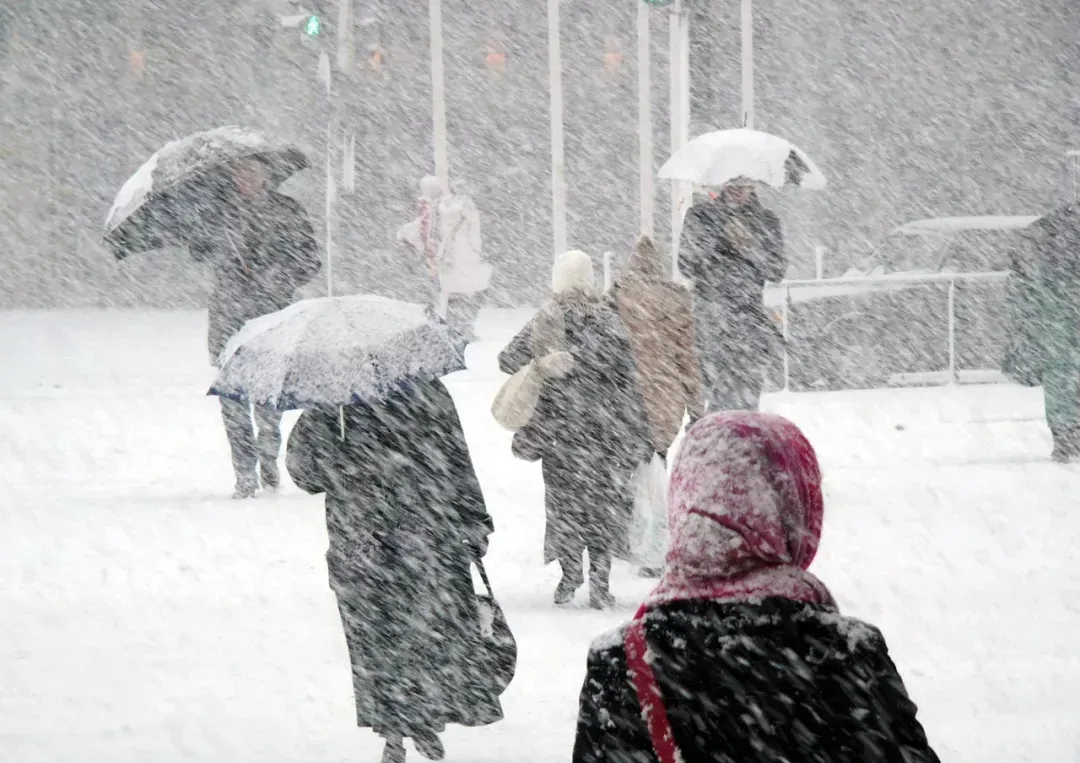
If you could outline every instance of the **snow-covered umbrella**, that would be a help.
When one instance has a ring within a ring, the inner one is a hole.
[[[464,339],[422,305],[373,296],[360,295],[304,300],[285,309],[248,322],[226,346],[219,361],[219,373],[210,394],[283,410],[319,407],[334,407],[364,402],[379,402],[392,392],[412,382],[427,381],[464,369]]]
[[[216,203],[225,179],[224,168],[238,159],[259,158],[267,164],[271,171],[270,187],[274,188],[309,165],[307,155],[298,147],[275,141],[261,133],[244,127],[227,126],[193,134],[165,145],[148,159],[123,185],[106,217],[104,241],[119,260],[131,254],[186,242],[190,233],[201,225],[201,210]]]
[[[680,181],[688,181],[701,186],[719,187],[732,180],[742,177],[778,188],[793,186],[809,189],[823,189],[827,179],[814,162],[806,153],[786,139],[764,132],[742,128],[709,132],[690,141],[664,164],[659,173],[659,178]]]

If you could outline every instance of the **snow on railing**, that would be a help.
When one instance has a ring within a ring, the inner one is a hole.
[[[1005,379],[999,372],[996,376],[992,370],[975,370],[959,374],[956,365],[956,319],[955,300],[956,284],[963,281],[988,283],[1005,282],[1009,275],[1008,270],[982,273],[953,273],[865,276],[820,280],[785,280],[777,286],[783,290],[782,318],[784,345],[783,368],[785,392],[790,388],[790,356],[789,351],[791,315],[791,288],[811,288],[874,286],[894,286],[906,284],[948,283],[948,313],[947,318],[948,368],[941,371],[922,374],[903,373],[896,375],[902,384],[906,379],[909,383],[916,381],[952,384],[962,381],[989,380],[997,381]]]

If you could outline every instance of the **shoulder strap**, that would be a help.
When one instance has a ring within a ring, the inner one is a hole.
[[[654,671],[652,670],[644,628],[643,611],[639,610],[638,615],[628,628],[625,643],[629,672],[643,716],[646,722],[654,750],[660,763],[677,763],[681,760]]]

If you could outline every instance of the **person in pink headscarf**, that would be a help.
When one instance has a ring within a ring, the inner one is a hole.
[[[631,623],[593,643],[582,691],[574,763],[747,763],[789,761],[804,763],[938,763],[878,629],[840,614],[829,589],[808,570],[819,546],[824,512],[820,470],[814,450],[796,425],[778,416],[734,410],[708,416],[690,428],[674,466],[669,492],[670,546],[664,576]]]

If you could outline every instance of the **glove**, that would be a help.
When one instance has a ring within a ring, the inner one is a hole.
[[[476,535],[465,539],[464,543],[469,552],[472,559],[477,561],[482,559],[486,556],[488,549],[488,539],[486,535]]]

